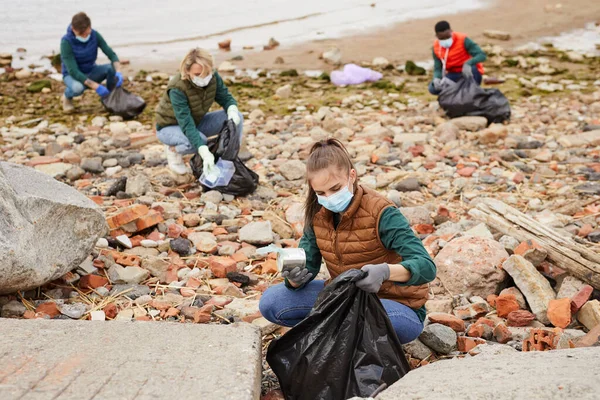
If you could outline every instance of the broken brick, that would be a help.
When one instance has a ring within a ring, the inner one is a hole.
[[[273,259],[269,259],[264,262],[263,262],[261,266],[263,275],[264,274],[275,274],[278,272],[277,261]]]
[[[228,273],[237,271],[236,261],[231,258],[225,257],[209,257],[209,265],[212,272],[215,277],[220,278],[226,278]]]
[[[106,219],[107,224],[108,224],[110,229],[115,229],[130,222],[132,222],[141,217],[149,213],[150,209],[146,206],[141,204],[136,204],[132,206],[125,209],[117,214]]]
[[[114,303],[110,303],[104,307],[103,310],[107,318],[113,319],[117,316],[118,312],[117,307]]]
[[[463,352],[468,352],[478,345],[481,344],[485,344],[486,342],[485,340],[477,338],[472,338],[463,336],[459,336],[458,335],[457,340],[458,351]]]
[[[507,326],[502,323],[500,323],[495,326],[493,333],[498,343],[505,344],[511,340],[512,340],[512,335],[510,331]]]
[[[152,209],[149,213],[141,217],[135,221],[137,231],[141,231],[148,228],[156,225],[164,221],[164,219],[161,213]]]
[[[172,307],[166,311],[166,312],[164,316],[166,318],[171,317],[175,317],[179,315],[180,314],[180,310],[176,308]]]
[[[413,229],[419,234],[430,234],[434,232],[435,230],[435,228],[430,224],[417,224],[413,226]]]
[[[433,313],[428,315],[428,318],[431,323],[438,323],[447,326],[451,328],[456,332],[465,332],[465,322],[457,317],[450,314],[440,313]]]
[[[576,339],[574,342],[575,347],[583,347],[600,346],[600,323],[591,330],[584,336]]]
[[[500,295],[496,300],[496,310],[498,316],[504,318],[508,316],[511,312],[521,309],[514,295],[505,293]]]
[[[553,330],[535,329],[531,330],[528,337],[523,341],[522,347],[522,351],[526,352],[531,351],[546,351],[555,349],[557,340],[557,335],[563,331],[557,327]]]
[[[115,263],[119,264],[123,266],[140,266],[141,261],[140,257],[132,254],[122,253],[115,250],[102,250],[100,254],[106,255],[110,255],[114,259]]]
[[[83,289],[95,289],[104,286],[108,284],[108,280],[104,277],[96,275],[90,274],[91,275],[86,275],[81,278],[79,282],[79,287]]]
[[[539,243],[534,240],[527,240],[520,243],[514,250],[514,254],[523,256],[527,260],[535,266],[539,266],[547,257],[547,252]]]
[[[481,324],[476,323],[471,325],[470,325],[467,332],[467,336],[472,337],[479,337],[477,338],[483,337],[485,330],[484,326]]]
[[[568,298],[564,298],[560,299],[556,299],[550,300],[548,305],[547,316],[550,322],[556,327],[562,328],[566,328],[571,322],[571,300]]]
[[[59,314],[60,316],[60,312],[55,302],[48,302],[40,304],[36,309],[35,312],[38,313],[42,313],[47,315],[51,318],[56,318]]]
[[[535,315],[528,311],[524,310],[517,310],[509,313],[507,317],[508,326],[513,327],[522,327],[527,326],[535,319]]]
[[[498,297],[498,295],[494,294],[492,294],[487,296],[486,300],[490,306],[495,307],[496,307],[496,300]]]
[[[594,290],[592,286],[586,284],[582,286],[576,294],[571,297],[571,313],[576,314],[589,299],[591,297],[593,290]]]
[[[172,224],[168,226],[167,236],[170,238],[176,239],[180,237],[184,229],[183,227],[177,224]]]

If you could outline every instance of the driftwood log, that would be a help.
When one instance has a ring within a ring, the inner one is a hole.
[[[470,216],[485,223],[492,228],[506,235],[511,236],[520,241],[535,240],[548,252],[548,259],[564,270],[595,288],[600,290],[600,255],[584,246],[577,243],[570,237],[551,227],[547,227],[525,214],[499,200],[486,198],[473,209],[468,212]]]

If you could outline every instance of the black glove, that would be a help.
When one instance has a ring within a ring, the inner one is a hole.
[[[303,285],[309,281],[313,274],[309,272],[307,268],[296,267],[290,271],[286,271],[282,272],[281,276],[287,279],[294,286],[299,287]]]

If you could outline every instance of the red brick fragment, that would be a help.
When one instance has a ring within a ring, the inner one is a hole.
[[[517,301],[515,295],[506,293],[500,295],[496,300],[496,310],[498,316],[504,318],[508,316],[510,312],[515,311],[521,309]]]
[[[276,260],[272,259],[267,259],[261,266],[263,275],[264,274],[276,274],[278,271],[278,269]]]
[[[475,323],[475,324],[470,325],[468,330],[467,332],[467,336],[472,337],[476,337],[478,338],[483,337],[485,330],[484,325],[480,324]]]
[[[517,310],[509,313],[507,317],[508,326],[515,327],[522,327],[527,326],[535,319],[535,315],[528,311],[524,310]]]
[[[583,285],[577,293],[571,297],[571,313],[574,314],[578,312],[589,299],[591,297],[593,290],[594,290],[592,286],[585,284],[587,285]]]
[[[138,231],[141,231],[164,221],[164,219],[161,213],[152,209],[149,213],[143,216],[136,220],[136,227]]]
[[[468,352],[478,345],[481,344],[485,344],[486,342],[485,340],[477,338],[473,338],[462,336],[457,336],[458,351],[463,352]]]
[[[562,328],[566,328],[571,322],[571,300],[568,298],[564,298],[560,299],[554,299],[549,301],[547,313],[548,318],[552,324],[556,327]]]
[[[82,276],[79,282],[79,287],[83,289],[93,289],[107,285],[109,281],[105,277],[91,274],[89,275]]]
[[[465,332],[465,322],[462,320],[450,314],[434,313],[427,316],[432,323],[438,323],[447,326],[451,328],[456,332]]]
[[[156,309],[161,311],[165,311],[171,308],[171,304],[168,302],[154,299],[154,300],[151,301],[150,306]]]
[[[507,326],[502,323],[501,323],[495,326],[493,333],[497,341],[502,344],[505,344],[511,340],[512,340],[512,335],[510,331],[508,330]]]
[[[529,337],[524,340],[522,346],[522,351],[526,352],[529,351],[545,351],[552,350],[556,348],[556,344],[558,340],[558,335],[563,332],[560,328],[556,328],[552,331],[540,329],[532,329],[530,332]]]
[[[35,312],[38,313],[42,313],[47,315],[51,318],[56,318],[59,314],[60,316],[60,312],[55,302],[48,302],[40,304],[36,309]]]
[[[471,177],[474,173],[476,171],[476,167],[471,166],[469,167],[464,167],[458,170],[457,169],[457,173],[461,176],[466,177]]]
[[[141,204],[137,204],[125,209],[117,214],[106,219],[108,225],[110,229],[115,229],[130,222],[132,222],[141,217],[149,213],[150,209],[146,206]]]
[[[234,259],[227,257],[209,257],[209,265],[212,272],[215,277],[220,278],[226,278],[228,272],[237,272],[236,262]]]
[[[26,319],[34,319],[36,314],[34,311],[30,310],[26,310],[23,315],[23,318]]]
[[[495,307],[496,307],[496,300],[498,297],[498,295],[494,294],[492,294],[487,296],[486,300],[490,306]]]
[[[110,303],[104,307],[103,310],[105,314],[106,317],[110,319],[113,319],[117,316],[118,312],[117,307],[114,303]]]
[[[176,308],[172,307],[166,311],[164,318],[173,317],[175,317],[179,315],[180,314],[180,310]]]
[[[476,324],[484,324],[490,326],[488,327],[494,328],[496,324],[495,322],[488,318],[482,317],[476,321]]]
[[[413,229],[419,234],[430,234],[434,232],[435,230],[435,228],[430,224],[417,224],[413,226]]]

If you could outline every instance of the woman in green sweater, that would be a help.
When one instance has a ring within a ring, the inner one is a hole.
[[[188,52],[181,64],[179,73],[171,79],[156,109],[157,137],[164,144],[168,164],[171,170],[178,174],[184,174],[190,171],[184,162],[182,155],[198,153],[202,157],[204,170],[209,171],[214,167],[214,158],[207,146],[207,138],[219,134],[226,119],[234,121],[240,138],[242,134],[243,115],[238,110],[236,101],[230,93],[219,75],[214,69],[213,57],[207,50],[196,48]],[[215,101],[222,107],[222,111],[208,112]]]

